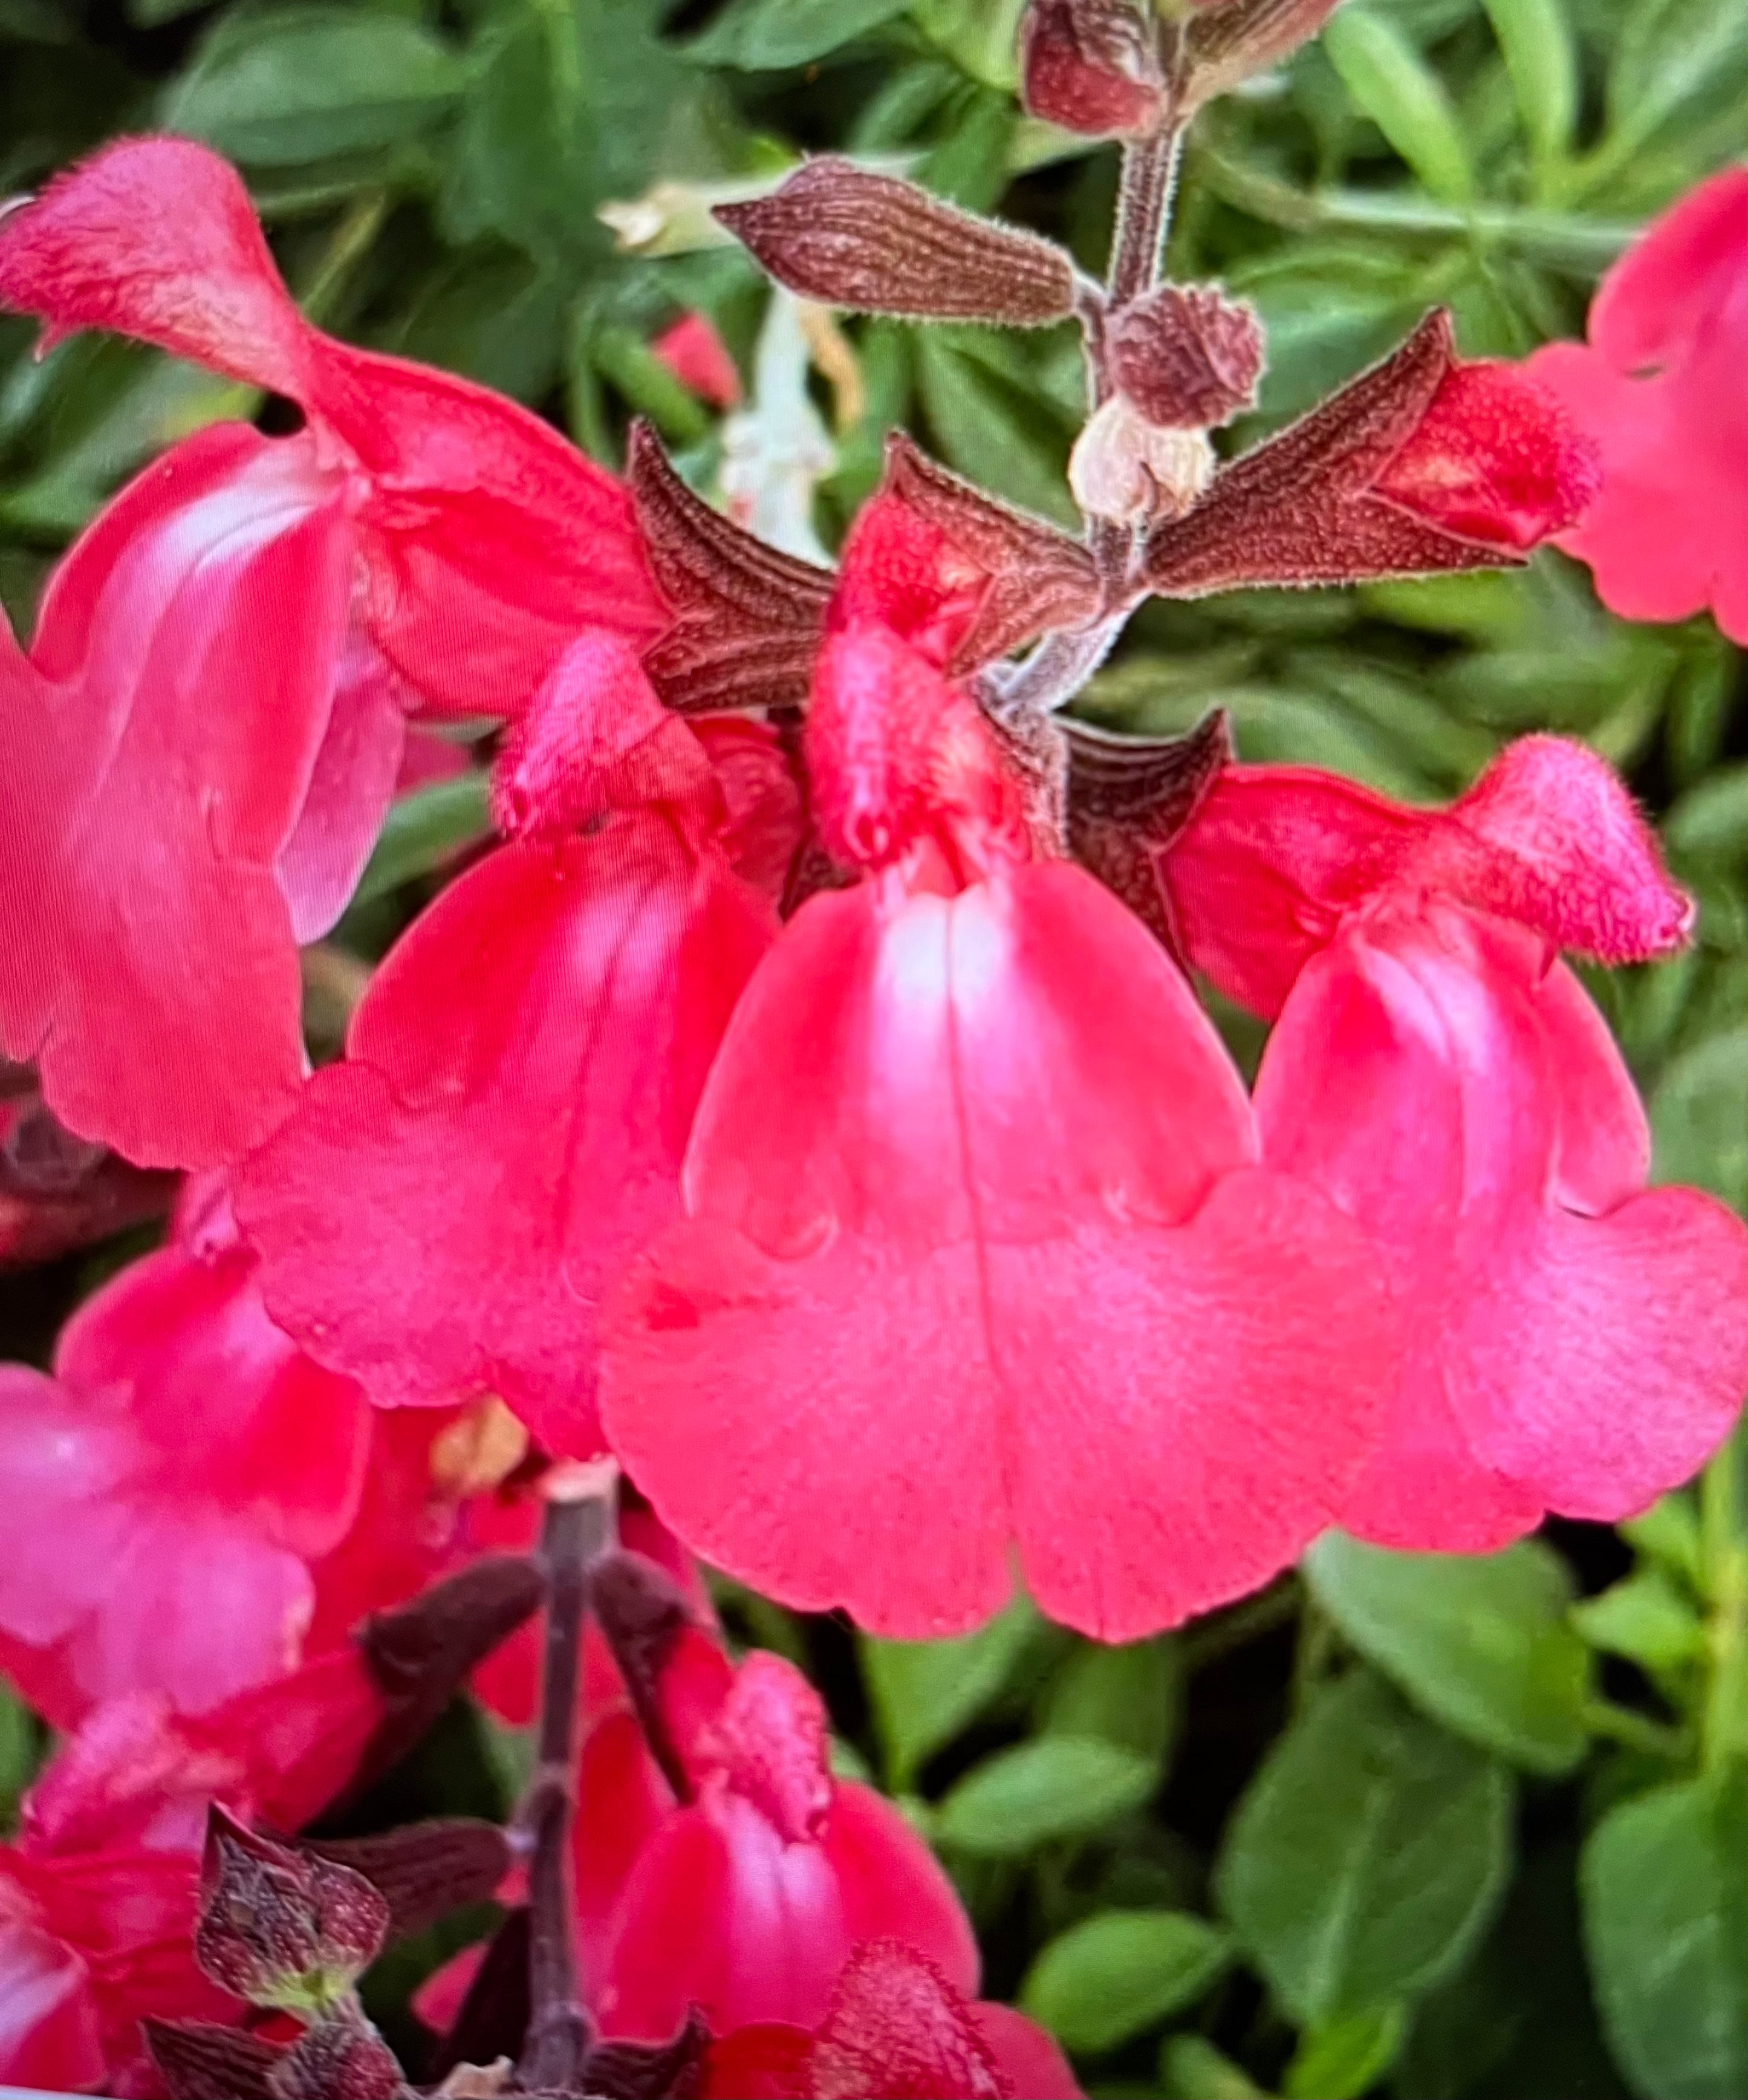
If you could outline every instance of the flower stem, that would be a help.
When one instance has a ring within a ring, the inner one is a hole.
[[[1610,1701],[1596,1698],[1585,1705],[1583,1719],[1589,1732],[1646,1755],[1673,1761],[1686,1761],[1692,1754],[1693,1745],[1687,1730],[1661,1723]]]
[[[576,1727],[590,1568],[612,1542],[613,1481],[610,1467],[580,1465],[555,1468],[549,1480],[538,1558],[548,1582],[542,1691],[536,1767],[518,1819],[531,1844],[528,1877],[530,1921],[529,1980],[531,2016],[518,2078],[529,2089],[565,2089],[576,2084],[591,2032],[579,1991],[572,1880],[572,1829],[577,1802]]]

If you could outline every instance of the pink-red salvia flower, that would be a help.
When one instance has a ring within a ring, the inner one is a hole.
[[[352,1017],[346,1060],[317,1074],[284,1127],[241,1170],[238,1203],[272,1314],[320,1361],[360,1379],[380,1405],[444,1405],[497,1394],[548,1451],[584,1457],[603,1448],[594,1405],[598,1304],[606,1285],[678,1207],[678,1172],[696,1101],[735,999],[776,929],[771,902],[730,865],[735,817],[703,743],[658,703],[628,644],[601,633],[575,643],[505,747],[495,781],[497,817],[510,840],[452,884],[391,953]]]
[[[160,2093],[146,2060],[138,2023],[143,2017],[228,2021],[242,2009],[200,1973],[193,1953],[202,1844],[210,1805],[290,1831],[311,1818],[345,1785],[382,1707],[357,1652],[349,1650],[233,1700],[196,1722],[174,1714],[164,1698],[139,1693],[98,1705],[65,1740],[23,1800],[15,1842],[0,1849],[0,2082],[66,2091]]]
[[[656,355],[684,386],[710,404],[725,410],[738,405],[743,392],[738,368],[708,315],[695,309],[687,312],[656,338],[651,346]]]
[[[115,143],[0,220],[0,302],[43,317],[47,340],[87,325],[126,333],[298,402],[307,426],[281,439],[232,423],[196,432],[135,479],[82,535],[50,580],[28,655],[0,635],[0,1048],[39,1063],[49,1103],[71,1127],[144,1164],[217,1165],[271,1126],[302,1073],[296,945],[326,930],[346,902],[394,788],[408,712],[505,716],[519,710],[568,641],[585,625],[646,640],[664,624],[623,489],[534,416],[457,377],[341,344],[303,322],[279,279],[239,179],[226,163],[193,142],[158,137]]]
[[[717,2033],[766,2019],[810,2027],[826,2015],[837,1974],[857,1941],[891,1938],[928,1959],[960,1992],[975,1991],[979,1961],[969,1922],[934,1856],[895,1808],[872,1789],[830,1774],[824,1710],[811,1685],[784,1659],[761,1650],[732,1665],[712,1632],[697,1621],[670,1624],[655,1652],[645,1648],[641,1718],[621,1681],[596,1663],[588,1687],[594,1712],[579,1765],[573,1889],[584,1996],[603,2032],[613,2037],[665,2040],[695,2005]],[[477,1948],[449,1963],[420,1993],[420,2015],[439,2029],[449,2026],[481,1958]],[[646,1724],[655,1728],[661,1757],[652,1752]]]
[[[1742,375],[1748,361],[1748,170],[1735,165],[1704,182],[1667,210],[1605,276],[1590,311],[1587,344],[1556,342],[1536,352],[1527,368],[1559,398],[1600,444],[1605,470],[1601,493],[1577,526],[1556,542],[1591,567],[1603,602],[1627,619],[1672,621],[1710,608],[1725,634],[1748,643],[1748,408]]]
[[[877,2093],[890,2100],[1079,2100],[1080,2089],[1054,2040],[1022,2015],[1002,2005],[968,2001],[930,1961],[898,1942],[872,1940],[854,1948],[834,1987],[829,2011],[815,2027],[763,2022],[713,2039],[704,2055],[699,2100],[853,2100],[853,2096]]]
[[[830,853],[862,879],[804,904],[751,980],[704,1089],[684,1163],[685,1215],[641,1264],[611,1317],[602,1401],[609,1436],[662,1517],[702,1555],[798,1606],[844,1606],[878,1632],[918,1636],[965,1629],[1000,1606],[1018,1569],[1050,1615],[1109,1639],[1138,1635],[1250,1589],[1290,1560],[1345,1501],[1394,1375],[1395,1339],[1375,1259],[1361,1236],[1307,1185],[1258,1167],[1258,1140],[1240,1079],[1171,960],[1111,894],[1075,867],[1033,858],[1015,791],[974,703],[941,672],[978,603],[978,576],[891,496],[870,508],[848,548],[815,677],[806,737],[813,810]]]
[[[360,1388],[311,1362],[267,1317],[255,1284],[254,1257],[238,1242],[223,1188],[209,1180],[185,1193],[170,1244],[127,1268],[82,1305],[62,1331],[51,1378],[19,1365],[0,1366],[0,1497],[11,1513],[0,1573],[0,1661],[38,1711],[65,1727],[112,1693],[162,1692],[179,1710],[197,1714],[294,1665],[315,1600],[310,1564],[342,1542],[360,1507],[372,1417]]]
[[[1565,947],[1614,964],[1666,952],[1684,938],[1693,906],[1665,874],[1654,841],[1606,764],[1582,746],[1540,736],[1514,744],[1449,811],[1401,809],[1345,780],[1296,767],[1229,767],[1168,857],[1166,871],[1186,952],[1226,995],[1278,1021],[1256,1080],[1256,1104],[1267,1159],[1316,1182],[1372,1235],[1388,1266],[1410,1346],[1383,1441],[1340,1515],[1344,1527],[1392,1546],[1485,1551],[1533,1529],[1546,1511],[1614,1520],[1689,1476],[1725,1433],[1747,1383],[1748,1256],[1741,1221],[1709,1196],[1683,1188],[1644,1189],[1651,1149],[1643,1109],[1605,1023],[1556,952]]]

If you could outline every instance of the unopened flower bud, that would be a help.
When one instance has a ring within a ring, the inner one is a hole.
[[[312,2023],[269,2072],[267,2083],[272,2100],[395,2100],[410,2093],[395,2056],[374,2028],[349,2007]]]
[[[376,1956],[386,1936],[390,1915],[386,1901],[363,1875],[347,1868],[254,1835],[215,1807],[210,1812],[202,1877],[202,1908],[194,1947],[201,1968],[212,1980],[251,2004],[318,2013],[343,1996]]]
[[[1165,91],[1154,24],[1147,7],[1132,0],[1033,0],[1022,29],[1021,64],[1023,100],[1028,112],[1085,136],[1137,135],[1154,130],[1164,111]]]
[[[1111,396],[1094,414],[1076,442],[1069,464],[1069,480],[1077,501],[1086,514],[1131,526],[1181,517],[1190,510],[1212,480],[1216,461],[1210,441],[1201,429],[1164,429],[1150,421],[1121,393]]]
[[[770,196],[717,208],[717,214],[777,281],[806,299],[857,311],[946,320],[982,320],[1012,326],[1048,326],[1074,311],[1075,270],[1068,254],[1045,240],[959,211],[910,182],[870,172],[838,156],[809,161]]]
[[[1152,423],[1165,429],[1208,429],[1220,426],[1252,404],[1265,362],[1263,333],[1258,317],[1249,305],[1229,300],[1215,287],[1168,285],[1120,309],[1108,323],[1106,340],[1111,373],[1118,387]]]

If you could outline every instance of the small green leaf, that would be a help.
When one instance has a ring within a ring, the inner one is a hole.
[[[1229,1935],[1199,1917],[1175,1911],[1111,1910],[1088,1918],[1051,1941],[1034,1961],[1022,1986],[1019,2003],[1070,2049],[1089,2053],[1113,2049],[1198,2001],[1229,1964],[1232,1948]]]
[[[1572,1620],[1582,1637],[1596,1648],[1625,1657],[1650,1670],[1665,1669],[1698,1659],[1706,1649],[1705,1626],[1697,1612],[1666,1574],[1656,1567],[1647,1567],[1573,1608]]]
[[[1035,386],[1002,365],[1003,346],[984,344],[976,330],[936,327],[920,333],[916,342],[918,385],[930,433],[943,459],[959,472],[1014,503],[1070,527],[1078,522],[1066,479],[1066,432],[1040,402]]]
[[[1394,2063],[1408,2032],[1406,2007],[1397,2002],[1353,2014],[1308,2032],[1301,2039],[1283,2076],[1282,2092],[1286,2100],[1360,2100]]]
[[[1042,1715],[1042,1726],[1048,1733],[1097,1736],[1162,1762],[1175,1735],[1181,1707],[1182,1686],[1177,1649],[1168,1637],[1115,1646],[1088,1641],[1071,1650],[1048,1689]]]
[[[379,897],[413,877],[430,873],[451,853],[482,836],[489,828],[486,779],[483,774],[472,773],[414,791],[392,803],[354,896],[355,905]]]
[[[1697,1589],[1704,1580],[1704,1552],[1699,1516],[1690,1493],[1679,1489],[1662,1497],[1641,1515],[1623,1521],[1618,1528],[1637,1552],[1670,1570]]]
[[[1016,1662],[1041,1622],[1029,1599],[1022,1593],[1000,1613],[969,1635],[934,1642],[889,1640],[863,1635],[860,1645],[863,1666],[885,1758],[886,1778],[894,1791],[909,1787],[923,1764],[992,1703],[1008,1683]]]
[[[245,163],[268,166],[311,162],[329,156],[399,144],[416,137],[446,112],[462,90],[466,68],[446,44],[414,23],[395,15],[367,11],[291,7],[222,23],[190,72],[170,93],[162,118],[166,128],[198,137]]]
[[[929,40],[947,53],[964,70],[990,87],[1012,91],[1018,78],[1017,50],[1019,23],[1027,0],[909,0],[911,15]]]
[[[806,64],[824,56],[905,11],[909,0],[732,0],[704,33],[685,47],[686,55],[698,63],[749,70],[782,69]]]
[[[1528,1541],[1490,1555],[1454,1555],[1395,1552],[1331,1531],[1309,1548],[1303,1564],[1315,1595],[1347,1639],[1423,1709],[1445,1724],[1530,1771],[1554,1775],[1569,1771],[1582,1758],[1588,1744],[1583,1714],[1590,1689],[1590,1657],[1566,1617],[1573,1594],[1563,1562],[1539,1541]]]
[[[1020,1745],[984,1760],[956,1784],[939,1804],[936,1828],[940,1843],[976,1855],[995,1857],[1020,1856],[1052,1840],[1085,1835],[1143,1806],[1156,1789],[1158,1774],[1155,1762],[1096,1738],[1047,1736]]]
[[[1748,1023],[1720,1028],[1690,1044],[1670,1061],[1651,1092],[1648,1107],[1654,1140],[1654,1179],[1659,1182],[1691,1184],[1708,1189],[1740,1211],[1748,1209]]]
[[[1172,2100],[1265,2100],[1263,2091],[1236,2064],[1199,2036],[1185,2035],[1169,2037],[1162,2048],[1159,2067],[1161,2084]]]
[[[1748,1828],[1745,1822],[1743,1775],[1737,1767],[1711,1779],[1656,1789],[1616,1806],[1596,1827],[1583,1850],[1580,1874],[1586,1941],[1604,2023],[1617,2058],[1640,2100],[1738,2100],[1748,2089]]]
[[[1578,81],[1576,52],[1563,0],[1483,0],[1504,60],[1514,95],[1534,157],[1543,163],[1560,157],[1572,143],[1578,106]]]
[[[1362,1670],[1322,1692],[1275,1745],[1240,1803],[1227,1832],[1215,1879],[1221,1908],[1283,2005],[1299,2021],[1324,2022],[1430,1988],[1459,1967],[1483,1932],[1510,1874],[1512,1781],[1498,1763],[1414,1714],[1380,1680]]]
[[[1323,31],[1322,45],[1356,105],[1371,120],[1431,195],[1450,204],[1470,201],[1477,192],[1474,170],[1454,108],[1442,83],[1392,21],[1369,10],[1350,4],[1337,11]]]

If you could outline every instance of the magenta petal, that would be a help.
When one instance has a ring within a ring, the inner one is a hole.
[[[392,672],[369,641],[355,632],[348,637],[336,670],[331,710],[296,826],[278,858],[277,875],[291,915],[294,938],[302,946],[316,941],[330,930],[348,903],[377,837],[384,815],[399,784],[406,738],[406,696]]]
[[[1362,1458],[1395,1368],[1395,1336],[1369,1246],[1313,1189],[1247,1169],[1254,1140],[1237,1078],[1171,964],[1119,906],[1075,869],[1026,867],[950,898],[863,888],[805,907],[748,988],[701,1105],[685,1176],[691,1217],[660,1240],[615,1308],[603,1395],[608,1432],[664,1520],[705,1557],[801,1606],[843,1605],[876,1632],[908,1638],[963,1630],[1000,1606],[1017,1560],[1044,1609],[1106,1639],[1150,1631],[1266,1579],[1330,1520]]]
[[[599,1448],[593,1405],[597,1304],[607,1282],[638,1245],[678,1208],[678,1166],[697,1093],[732,1003],[771,929],[767,908],[716,859],[698,863],[659,818],[625,820],[590,839],[505,846],[452,885],[393,951],[354,1019],[347,1061],[316,1074],[291,1118],[241,1171],[238,1211],[263,1260],[262,1286],[272,1312],[319,1361],[359,1379],[381,1405],[441,1405],[496,1392],[552,1448],[583,1454]]]
[[[220,425],[189,439],[125,490],[66,556],[44,597],[32,657],[0,655],[0,1043],[13,1058],[38,1060],[45,1096],[65,1124],[143,1164],[210,1165],[233,1154],[281,1114],[303,1067],[298,957],[275,867],[303,800],[326,717],[351,569],[351,535],[338,495],[316,469],[309,444]]]

